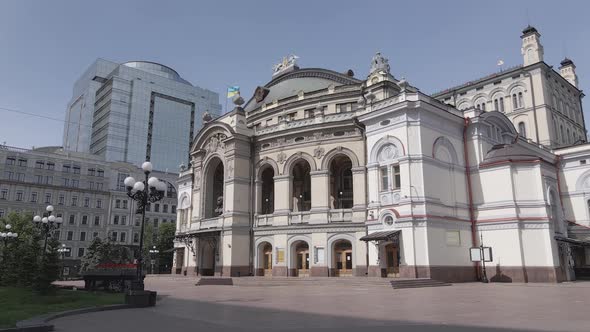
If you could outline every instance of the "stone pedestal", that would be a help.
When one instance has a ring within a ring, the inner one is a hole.
[[[134,307],[146,307],[155,306],[156,302],[157,292],[153,291],[143,290],[129,290],[125,295],[125,303]]]

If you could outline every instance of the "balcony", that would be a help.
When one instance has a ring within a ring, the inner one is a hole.
[[[256,219],[256,227],[259,227],[272,226],[274,217],[273,216],[272,214],[267,214],[263,215],[257,215],[255,221]]]
[[[329,222],[351,222],[352,220],[353,214],[352,209],[331,209],[329,213]]]
[[[289,225],[296,224],[305,224],[309,223],[310,216],[310,212],[308,211],[305,211],[301,212],[293,212],[289,213]]]

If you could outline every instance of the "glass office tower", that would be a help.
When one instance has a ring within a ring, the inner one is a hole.
[[[221,107],[217,93],[194,86],[169,67],[152,62],[136,61],[118,64],[98,58],[75,84],[73,97],[68,106],[64,131],[64,148],[72,151],[87,152],[104,156],[107,161],[123,161],[139,165],[148,158],[157,170],[176,172],[180,164],[188,165],[188,154],[192,138],[201,127],[203,113],[208,112],[214,117],[220,114]]]

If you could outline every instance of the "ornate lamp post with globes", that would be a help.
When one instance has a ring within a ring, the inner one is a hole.
[[[138,207],[136,213],[141,213],[142,217],[141,225],[140,229],[139,248],[137,252],[136,280],[135,290],[144,290],[144,285],[142,272],[143,252],[143,243],[146,205],[156,202],[162,199],[167,186],[166,184],[155,177],[149,177],[153,167],[149,161],[147,161],[142,164],[142,169],[145,175],[145,181],[137,181],[132,177],[127,177],[124,181],[127,191],[127,195],[132,199],[137,202]]]
[[[38,215],[34,216],[33,220],[37,226],[41,229],[44,240],[43,252],[42,253],[44,259],[46,252],[47,246],[47,242],[49,237],[53,232],[59,228],[62,222],[62,218],[52,215],[54,208],[51,204],[46,207],[46,212],[43,217]]]
[[[8,246],[8,241],[15,239],[18,237],[18,233],[10,231],[12,227],[10,224],[6,224],[5,227],[6,232],[0,232],[0,237],[3,241],[4,242],[4,246],[2,264],[4,266],[6,265],[6,261]]]

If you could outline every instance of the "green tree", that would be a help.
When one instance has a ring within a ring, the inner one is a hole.
[[[0,284],[28,287],[33,285],[36,278],[39,273],[39,269],[41,248],[41,235],[39,229],[32,223],[32,214],[25,214],[11,213],[7,216],[0,219],[0,228],[4,229],[5,225],[9,224],[12,226],[11,231],[18,233],[18,237],[7,242],[0,245],[1,257],[5,260],[0,271]]]
[[[60,268],[59,255],[57,250],[60,246],[60,242],[53,238],[48,238],[47,250],[43,256],[42,254],[38,276],[35,278],[34,289],[43,294],[47,293],[52,290],[52,283],[59,278],[59,270]]]
[[[80,272],[82,273],[97,268],[98,265],[103,263],[122,264],[127,264],[133,261],[133,254],[129,247],[115,244],[108,240],[104,241],[99,238],[95,238],[87,249],[81,261],[81,265]]]
[[[171,271],[173,260],[173,253],[175,233],[176,229],[174,223],[164,223],[159,227],[158,234],[157,242],[156,246],[159,251],[158,257],[158,261],[159,269],[160,273],[170,273]]]

